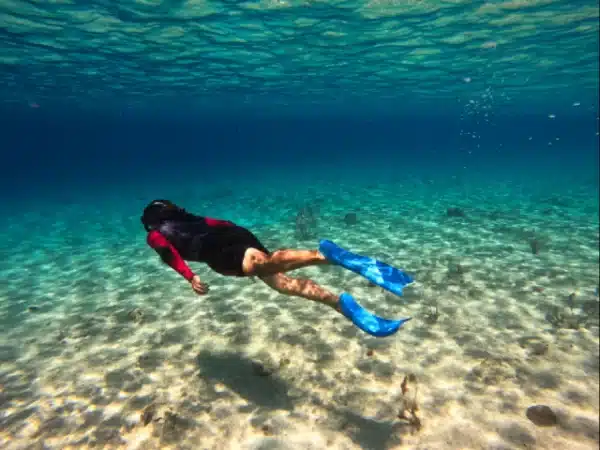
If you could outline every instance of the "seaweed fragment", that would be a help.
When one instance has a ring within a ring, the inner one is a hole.
[[[542,248],[542,244],[540,240],[536,238],[532,238],[529,242],[530,247],[532,254],[537,255],[539,254]]]
[[[155,416],[157,410],[156,405],[153,403],[144,408],[144,409],[140,415],[140,419],[143,425],[146,426],[151,422],[152,422]]]
[[[297,238],[303,240],[313,239],[316,235],[317,221],[317,213],[315,208],[309,205],[306,205],[299,210],[296,215],[295,220],[295,233]]]
[[[576,294],[575,292],[572,293],[567,296],[566,302],[567,304],[572,313],[575,306]]]
[[[416,432],[420,431],[422,427],[422,423],[420,418],[417,415],[419,408],[417,400],[418,392],[418,384],[416,375],[412,373],[408,373],[404,378],[401,384],[402,399],[401,406],[397,416],[400,419],[406,421],[411,428]]]
[[[535,255],[538,255],[544,250],[548,247],[550,240],[548,236],[541,236],[537,235],[533,232],[525,232],[529,239],[529,245],[531,253]]]

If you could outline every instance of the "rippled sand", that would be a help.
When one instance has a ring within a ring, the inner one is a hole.
[[[135,215],[115,214],[103,225],[72,207],[51,227],[38,227],[49,239],[38,250],[14,228],[6,232],[16,245],[13,260],[3,263],[0,320],[5,330],[0,337],[0,447],[7,449],[129,448],[134,449],[514,449],[594,449],[598,447],[599,384],[598,279],[598,204],[585,196],[537,196],[501,203],[501,193],[472,189],[468,203],[454,194],[427,197],[391,195],[388,187],[294,200],[269,222],[269,199],[231,198],[232,215],[242,207],[256,212],[253,228],[269,247],[312,246],[323,236],[353,250],[380,258],[413,272],[418,280],[400,299],[335,266],[299,271],[337,292],[349,291],[365,306],[385,317],[413,317],[397,335],[383,339],[370,338],[340,316],[320,305],[275,294],[259,281],[223,278],[195,267],[212,288],[208,296],[198,297],[146,247]],[[537,427],[525,415],[526,407],[541,403],[553,408],[559,421],[554,427]],[[295,231],[295,213],[306,204],[317,210],[318,228]],[[418,422],[398,418],[400,411],[409,411],[416,401]],[[460,207],[467,217],[447,217],[448,207]],[[44,218],[33,212],[26,217],[29,229]],[[346,225],[344,215],[355,211],[358,223]],[[409,373],[416,376],[403,394],[402,382]],[[185,205],[194,211],[193,198]]]

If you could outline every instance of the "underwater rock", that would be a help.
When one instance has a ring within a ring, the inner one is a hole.
[[[536,356],[540,356],[544,355],[548,352],[549,348],[548,344],[544,342],[534,342],[529,346],[530,352],[530,354]]]
[[[456,217],[465,218],[466,214],[463,209],[456,207],[451,207],[447,209],[446,213],[447,217]]]
[[[143,310],[139,308],[137,308],[130,310],[127,314],[127,316],[128,320],[138,324],[142,323],[144,319],[144,314]]]
[[[469,270],[466,266],[460,263],[457,263],[450,265],[448,269],[448,274],[451,276],[461,276],[466,274]]]
[[[265,436],[272,436],[274,433],[274,431],[272,426],[268,424],[266,424],[261,427],[261,430]]]
[[[289,358],[285,357],[280,360],[279,367],[282,368],[288,366],[291,362],[291,360]]]
[[[263,377],[270,376],[273,372],[273,370],[266,367],[261,363],[254,361],[251,364],[252,367],[252,371],[254,375]]]
[[[440,317],[439,311],[437,305],[434,305],[429,307],[429,311],[424,314],[424,322],[430,325],[436,324],[439,319],[439,315]]]
[[[527,408],[526,413],[527,418],[536,425],[544,427],[549,426],[553,426],[558,423],[558,419],[556,415],[553,410],[549,407],[545,405],[534,405]]]
[[[151,350],[143,354],[138,357],[137,364],[139,368],[150,371],[155,370],[163,364],[165,358],[163,353],[158,351],[153,351]]]
[[[549,344],[540,337],[536,336],[525,336],[518,339],[519,344],[522,348],[527,349],[530,356],[542,356],[548,353],[549,349]]]
[[[347,213],[344,217],[344,223],[348,226],[356,225],[358,222],[357,214],[355,213]]]
[[[571,309],[562,307],[553,307],[545,314],[545,318],[554,328],[577,329],[585,325],[585,317],[574,313]]]
[[[190,419],[186,418],[171,410],[166,410],[162,419],[162,427],[160,431],[160,440],[162,444],[167,444],[174,443],[184,438],[187,431],[194,427],[194,423]]]

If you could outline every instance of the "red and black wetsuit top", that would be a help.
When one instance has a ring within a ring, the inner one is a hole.
[[[147,236],[147,244],[159,254],[162,260],[186,279],[191,280],[194,274],[185,261],[192,261],[210,263],[215,251],[219,251],[211,244],[216,241],[214,237],[221,234],[221,230],[236,226],[233,222],[192,215],[190,214],[182,220],[169,220],[164,222],[156,229],[150,231]]]

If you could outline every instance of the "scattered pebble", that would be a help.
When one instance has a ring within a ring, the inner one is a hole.
[[[136,308],[128,312],[127,316],[129,320],[139,324],[143,321],[144,317],[144,312],[140,308]]]
[[[534,405],[527,408],[526,413],[527,418],[537,426],[545,427],[552,426],[556,425],[558,421],[557,417],[553,410],[549,407],[545,405]]]
[[[536,356],[540,356],[545,355],[547,352],[548,354],[549,346],[547,343],[539,341],[539,342],[532,342],[529,348],[530,350],[530,354]]]
[[[274,434],[274,430],[273,429],[270,425],[266,424],[264,424],[261,428],[261,430],[265,436],[271,436]]]
[[[437,305],[430,307],[428,312],[424,314],[424,320],[427,324],[432,325],[438,322],[440,316],[439,311]]]
[[[289,358],[282,358],[280,362],[280,367],[282,368],[289,365],[291,361]]]

